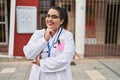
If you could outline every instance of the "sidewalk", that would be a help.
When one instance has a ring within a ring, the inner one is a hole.
[[[73,60],[73,63],[74,61],[76,65],[71,65],[72,72],[73,76],[73,80],[120,80],[120,58],[116,58],[112,59],[87,59]],[[29,60],[24,59],[20,58],[22,59],[6,60],[1,60],[0,58],[0,80],[28,80],[31,68],[31,61]]]

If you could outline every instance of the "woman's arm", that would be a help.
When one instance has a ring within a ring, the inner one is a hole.
[[[47,42],[44,38],[44,33],[43,35],[44,31],[43,30],[39,31],[37,31],[39,30],[35,31],[33,35],[31,37],[29,41],[23,48],[24,53],[26,57],[26,58],[31,59],[33,59],[38,56],[43,49],[44,49],[47,44]]]
[[[52,72],[61,71],[67,69],[71,62],[73,58],[74,54],[74,44],[73,35],[71,34],[66,34],[68,35],[64,34],[65,38],[64,42],[65,41],[64,49],[62,53],[59,53],[61,54],[55,57],[49,57],[45,59],[41,59],[40,61],[41,71],[44,72]]]

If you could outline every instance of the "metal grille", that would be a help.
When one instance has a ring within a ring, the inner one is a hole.
[[[86,0],[86,24],[85,41],[85,56],[104,56],[102,57],[107,56],[120,56],[120,0]]]
[[[38,26],[41,26],[37,29],[41,29],[46,27],[45,22],[45,16],[47,12],[51,6],[51,0],[40,0],[40,15],[39,13],[40,19],[39,17],[40,21],[40,25]]]

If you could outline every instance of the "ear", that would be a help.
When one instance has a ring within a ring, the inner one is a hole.
[[[62,25],[64,21],[63,18],[60,23]]]

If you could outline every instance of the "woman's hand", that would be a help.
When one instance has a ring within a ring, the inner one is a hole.
[[[45,40],[47,40],[47,42],[50,38],[51,37],[55,34],[55,31],[51,30],[53,29],[47,28],[45,33],[44,36]]]
[[[39,54],[36,58],[36,60],[31,63],[38,65],[39,67],[40,65],[40,56]]]

